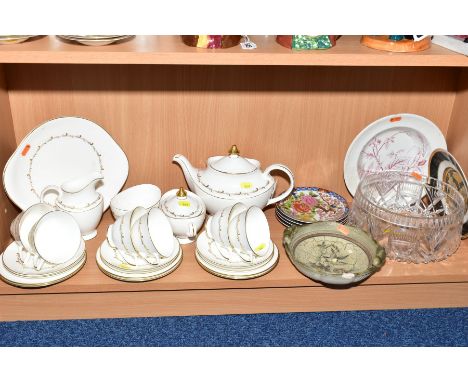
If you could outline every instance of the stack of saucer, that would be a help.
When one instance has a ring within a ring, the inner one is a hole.
[[[84,45],[93,46],[99,46],[108,45],[116,42],[122,40],[132,37],[131,35],[59,35],[60,38],[71,41],[80,43]]]
[[[0,44],[16,44],[24,42],[29,39],[33,37],[35,37],[35,35],[1,35],[0,38]]]
[[[271,240],[268,223],[262,210],[255,206],[249,208],[240,202],[233,206],[225,208],[209,218],[206,224],[206,230],[199,235],[196,245],[196,259],[203,268],[216,276],[232,279],[247,279],[262,276],[274,268],[278,260],[278,249]]]
[[[288,227],[294,225],[304,225],[321,221],[334,221],[342,224],[346,224],[348,219],[349,209],[347,202],[342,196],[331,191],[316,187],[298,187],[293,189],[289,196],[276,204],[275,213],[277,218],[284,226]]]
[[[117,218],[118,219],[108,229],[107,237],[97,251],[96,258],[97,263],[102,272],[111,277],[119,280],[133,282],[148,281],[163,277],[176,269],[182,260],[182,251],[179,243],[173,235],[171,225],[162,211],[157,207],[146,209],[142,207],[138,207]]]
[[[40,203],[32,206],[17,216],[11,226],[11,232],[15,241],[9,245],[2,255],[0,262],[0,277],[9,284],[22,287],[41,287],[54,284],[69,278],[79,271],[86,261],[85,245],[78,225],[72,216],[62,211],[58,211],[46,204]]]

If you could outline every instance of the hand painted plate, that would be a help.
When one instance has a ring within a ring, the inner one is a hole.
[[[296,187],[287,198],[277,203],[276,208],[278,215],[285,218],[282,220],[304,223],[311,223],[319,221],[338,221],[343,219],[349,214],[349,208],[345,199],[341,196],[331,191],[316,187]]]
[[[348,149],[344,162],[344,176],[346,185],[349,191],[353,196],[362,177],[369,173],[385,171],[394,171],[415,172],[423,174],[427,173],[430,154],[437,148],[447,149],[446,142],[442,133],[434,123],[424,117],[413,114],[398,114],[384,117],[372,123],[357,135]]]
[[[441,149],[436,149],[431,155],[429,162],[429,176],[449,184],[459,191],[465,202],[465,214],[463,219],[462,238],[468,238],[468,181],[461,167],[455,158],[448,151]]]
[[[95,171],[101,172],[104,177],[103,182],[97,185],[97,191],[101,193],[104,199],[104,211],[108,208],[111,200],[121,189],[128,176],[128,161],[123,151],[107,132],[95,123],[86,119],[77,117],[62,117],[48,121],[36,128],[24,138],[6,164],[3,175],[3,181],[5,190],[10,199],[23,210],[32,205],[40,202],[40,194],[44,187],[51,185],[59,186],[65,182],[84,176]]]

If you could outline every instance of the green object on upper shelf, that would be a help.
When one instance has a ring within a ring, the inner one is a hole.
[[[389,39],[395,41],[401,41],[404,37],[404,35],[389,35]]]
[[[303,35],[293,35],[292,40],[292,49],[301,50],[330,49],[333,45],[328,35],[319,35],[315,36]]]

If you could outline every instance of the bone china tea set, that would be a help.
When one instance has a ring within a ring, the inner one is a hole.
[[[227,155],[208,158],[206,168],[197,169],[180,153],[172,158],[181,168],[189,189],[178,187],[164,193],[154,184],[140,184],[121,190],[128,176],[129,164],[124,152],[108,133],[94,122],[78,117],[61,117],[43,123],[24,138],[6,164],[3,175],[3,183],[7,196],[23,211],[11,222],[10,231],[14,241],[1,253],[0,276],[7,283],[20,287],[44,287],[70,278],[84,266],[88,255],[85,242],[95,237],[103,214],[109,207],[115,220],[107,229],[107,234],[95,254],[97,266],[107,276],[126,282],[140,282],[158,279],[174,271],[183,260],[182,246],[194,242],[196,260],[201,268],[216,276],[231,279],[247,279],[261,276],[271,271],[279,261],[280,251],[271,238],[269,222],[262,209],[274,204],[276,219],[286,227],[282,244],[291,263],[304,275],[325,285],[355,285],[380,270],[386,259],[412,263],[425,263],[444,260],[456,251],[462,238],[468,237],[468,183],[460,165],[448,151],[444,137],[436,125],[420,116],[408,113],[383,117],[362,130],[349,147],[344,162],[344,181],[354,199],[351,209],[343,196],[319,187],[294,187],[293,172],[283,164],[273,164],[262,170],[259,161],[241,156],[238,147],[233,144]],[[270,173],[275,170],[283,173],[289,181],[288,189],[274,198],[277,182]]]

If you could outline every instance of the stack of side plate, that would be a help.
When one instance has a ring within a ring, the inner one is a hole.
[[[298,187],[293,189],[289,196],[276,204],[275,212],[276,216],[280,223],[287,227],[294,225],[300,226],[321,221],[334,221],[343,224],[347,223],[349,211],[349,207],[345,199],[340,195],[328,190],[316,187]]]
[[[30,266],[26,266],[22,260],[20,248],[17,242],[11,243],[2,255],[0,261],[0,277],[6,282],[12,285],[20,287],[31,288],[48,286],[65,280],[71,277],[75,274],[82,268],[86,261],[86,254],[84,241],[82,240],[79,248],[75,256],[65,263],[55,265],[46,263],[39,271]]]
[[[16,44],[21,43],[27,40],[32,37],[35,37],[35,35],[3,35],[1,36],[0,37],[0,44]]]
[[[247,279],[259,277],[271,271],[277,264],[279,256],[277,246],[270,240],[270,251],[264,256],[260,257],[254,256],[252,261],[245,261],[233,251],[231,251],[227,248],[220,248],[215,242],[208,238],[205,231],[198,236],[196,247],[196,258],[201,267],[207,271],[219,277],[231,279]]]
[[[112,247],[107,240],[102,243],[96,254],[96,261],[101,271],[108,276],[122,281],[135,282],[149,281],[163,277],[172,272],[178,267],[182,260],[182,250],[178,241],[174,237],[174,250],[170,257],[162,258],[159,264],[150,264],[142,259],[137,265],[132,265],[127,263],[116,248]]]
[[[99,46],[108,45],[114,43],[118,41],[132,37],[131,35],[59,35],[60,38],[90,46]]]

